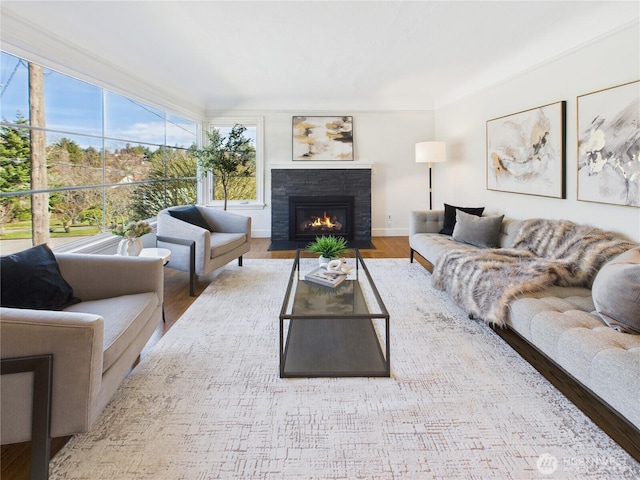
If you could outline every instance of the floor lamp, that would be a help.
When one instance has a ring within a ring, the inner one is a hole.
[[[429,163],[429,209],[432,210],[432,163],[437,163],[446,161],[446,146],[445,142],[432,141],[428,142],[422,142],[415,144],[415,159],[416,163]]]

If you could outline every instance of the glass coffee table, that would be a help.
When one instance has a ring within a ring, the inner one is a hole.
[[[389,315],[358,249],[346,251],[347,265],[354,267],[344,282],[334,288],[321,286],[304,280],[304,275],[318,266],[318,257],[298,249],[292,268],[280,315],[280,377],[368,377],[373,376],[390,377]]]

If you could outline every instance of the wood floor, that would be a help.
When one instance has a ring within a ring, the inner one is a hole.
[[[198,278],[195,297],[189,296],[188,277],[187,273],[165,268],[165,318],[166,322],[160,325],[143,351],[142,356],[159,341],[162,336],[174,325],[208,285],[212,279],[207,277]],[[29,480],[30,442],[23,443],[2,446],[0,462],[1,463],[0,476],[2,480]],[[376,249],[360,250],[363,258],[409,258],[408,237],[373,237],[373,243]],[[296,251],[269,251],[270,239],[264,238],[252,239],[251,251],[243,257],[247,259],[293,259]],[[52,438],[51,447],[52,458],[62,448],[70,437]]]

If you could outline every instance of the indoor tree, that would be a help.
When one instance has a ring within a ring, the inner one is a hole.
[[[192,147],[191,151],[196,158],[203,174],[211,173],[222,184],[224,199],[224,210],[226,210],[229,191],[230,180],[235,177],[247,177],[252,174],[250,166],[255,156],[255,149],[251,144],[251,139],[244,136],[246,126],[235,124],[228,136],[224,137],[219,130],[214,128],[210,132],[206,132],[208,139],[208,144],[201,148]]]

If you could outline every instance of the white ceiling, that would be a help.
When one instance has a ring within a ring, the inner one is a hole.
[[[1,1],[3,50],[34,54],[32,60],[53,59],[55,64],[106,84],[137,90],[141,97],[159,98],[195,111],[216,110],[428,110],[548,60],[639,18],[640,2],[634,1],[348,1],[11,1]]]

